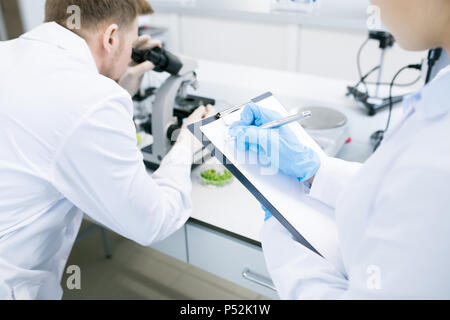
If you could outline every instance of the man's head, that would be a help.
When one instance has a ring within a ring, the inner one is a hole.
[[[446,0],[371,0],[372,4],[379,7],[381,11],[381,17],[384,23],[399,43],[404,49],[417,51],[418,50],[425,50],[437,47],[443,47],[450,50],[450,1]]]
[[[126,69],[131,60],[132,44],[138,39],[138,16],[142,14],[148,14],[153,13],[152,6],[145,0],[46,0],[45,17],[45,22],[56,22],[62,26],[72,31],[85,39],[93,55],[100,73],[114,80],[118,80]],[[74,7],[79,8],[79,28],[74,27],[72,16],[74,13],[69,9]]]

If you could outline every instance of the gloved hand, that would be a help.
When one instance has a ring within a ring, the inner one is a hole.
[[[128,91],[132,97],[139,91],[142,81],[144,74],[149,71],[155,68],[154,64],[149,61],[146,61],[140,64],[136,64],[133,60],[128,68],[122,76],[119,81],[119,85]],[[137,41],[133,44],[133,48],[141,50],[152,49],[156,47],[161,47],[162,45],[161,41],[157,40],[152,40],[150,36],[144,35],[139,37]]]
[[[272,216],[271,212],[269,212],[263,205],[262,208],[265,213],[265,220],[263,221],[268,221]]]
[[[299,143],[298,139],[290,129],[286,126],[276,129],[261,129],[257,127],[282,118],[282,116],[275,111],[264,109],[253,103],[251,103],[244,108],[241,117],[241,121],[236,122],[230,127],[229,132],[230,136],[236,137],[236,147],[240,150],[244,151],[249,150],[263,155],[267,158],[271,165],[276,167],[283,173],[289,176],[296,177],[300,182],[304,182],[314,177],[321,165],[319,156],[311,149]]]

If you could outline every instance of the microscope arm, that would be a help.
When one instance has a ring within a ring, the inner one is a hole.
[[[160,162],[170,150],[172,146],[171,137],[168,137],[169,127],[178,125],[177,120],[174,116],[174,110],[175,102],[180,93],[181,92],[185,92],[184,88],[190,85],[196,86],[197,79],[194,71],[197,69],[197,62],[188,58],[180,57],[183,63],[183,67],[178,75],[173,75],[167,79],[157,92],[153,106],[152,115],[152,133],[154,138],[153,151],[153,157],[156,162]]]

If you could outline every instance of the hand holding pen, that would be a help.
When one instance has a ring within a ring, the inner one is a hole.
[[[262,125],[258,126],[259,129],[277,129],[297,121],[303,121],[312,117],[312,112],[310,111],[303,111],[293,115],[283,118],[281,118],[281,117],[277,120],[272,121]],[[230,136],[229,139],[230,141],[236,139],[236,137]]]
[[[287,124],[306,119],[312,116],[311,112],[302,112],[298,114],[284,118],[278,113],[272,110],[263,108],[253,103],[251,103],[244,108],[241,115],[241,120],[233,124],[229,129],[229,135],[235,139],[235,144],[237,149],[243,151],[249,150],[262,155],[266,157],[272,166],[276,166],[280,171],[289,176],[295,177],[301,182],[311,179],[317,172],[321,165],[320,159],[317,153],[310,148],[302,144],[292,130],[286,126]],[[271,134],[270,130],[264,129],[275,129],[279,128],[278,134]]]

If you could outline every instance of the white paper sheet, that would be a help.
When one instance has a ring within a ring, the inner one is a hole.
[[[251,152],[244,153],[235,149],[234,141],[230,141],[228,134],[229,126],[236,121],[240,120],[240,110],[221,119],[201,127],[202,132],[214,145],[253,185],[314,248],[344,274],[344,268],[339,247],[338,235],[334,217],[334,210],[329,207],[305,194],[305,186],[295,178],[289,177],[279,172],[273,174],[273,170],[259,165],[255,154]],[[298,122],[288,125],[301,143],[315,150],[321,158],[327,157],[323,151],[307,133]],[[290,115],[273,95],[257,103],[262,107],[274,110],[284,117]]]

